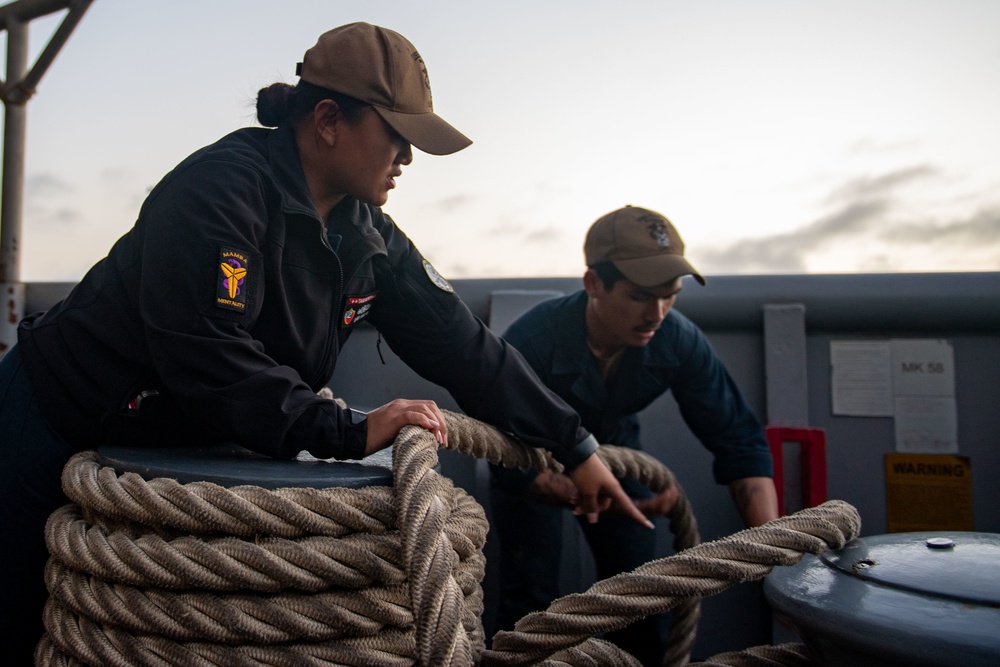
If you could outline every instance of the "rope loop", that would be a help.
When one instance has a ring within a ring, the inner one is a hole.
[[[818,553],[828,548],[839,548],[860,533],[860,519],[856,510],[845,502],[835,500],[770,522],[764,526],[745,530],[723,539],[697,546],[670,557],[653,561],[633,570],[598,582],[584,593],[565,596],[554,601],[546,611],[529,614],[520,620],[512,631],[497,633],[484,657],[484,665],[529,665],[547,657],[552,651],[582,644],[595,634],[616,630],[639,618],[665,611],[687,598],[712,596],[734,584],[762,578],[777,564],[789,565],[799,561],[804,553]],[[780,543],[776,548],[768,542],[776,537]]]

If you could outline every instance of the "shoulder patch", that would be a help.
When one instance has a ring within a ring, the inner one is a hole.
[[[438,272],[428,260],[424,259],[422,261],[423,267],[428,277],[434,285],[443,291],[453,293],[454,289],[448,281],[442,276]]]
[[[219,307],[242,312],[246,312],[247,302],[246,284],[250,269],[249,264],[249,253],[228,247],[221,247],[216,274],[217,278],[217,284],[215,304]]]

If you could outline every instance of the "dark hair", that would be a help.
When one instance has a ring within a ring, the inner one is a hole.
[[[265,127],[278,127],[287,123],[296,124],[308,115],[319,102],[328,99],[335,101],[348,122],[354,123],[360,120],[362,110],[370,105],[354,98],[301,80],[294,86],[286,83],[278,82],[261,89],[258,93],[256,107],[258,121]]]
[[[590,266],[589,268],[594,271],[603,284],[606,291],[612,290],[617,282],[625,278],[624,274],[611,262],[607,261]]]

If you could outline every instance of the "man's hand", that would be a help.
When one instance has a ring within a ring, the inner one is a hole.
[[[675,485],[652,497],[636,501],[635,505],[642,511],[644,515],[651,518],[658,517],[667,516],[677,501],[679,493]]]
[[[396,399],[369,412],[367,418],[367,436],[365,452],[366,456],[381,450],[392,444],[401,429],[409,425],[416,425],[432,432],[439,444],[447,445],[447,425],[444,415],[433,400],[425,400]]]
[[[589,523],[596,523],[600,512],[612,507],[616,512],[629,517],[649,528],[655,527],[635,505],[622,488],[617,480],[608,468],[596,454],[593,454],[570,473],[578,492],[578,499],[575,505],[574,515],[587,515]]]
[[[528,496],[537,501],[546,504],[562,507],[572,507],[576,505],[578,497],[577,490],[572,480],[566,475],[547,470],[538,474],[527,489]]]

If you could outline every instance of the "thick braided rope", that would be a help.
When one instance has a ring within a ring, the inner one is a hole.
[[[265,665],[309,665],[370,667],[376,665],[407,667],[413,664],[414,647],[412,630],[386,630],[375,636],[353,637],[333,642],[229,645],[200,642],[179,643],[157,635],[135,635],[113,628],[99,626],[89,619],[69,614],[56,605],[46,604],[44,618],[46,626],[64,628],[75,640],[73,653],[66,651],[57,638],[49,632],[36,649],[35,658],[37,665],[80,665],[116,667],[132,667],[136,665],[163,667],[209,667],[220,665],[247,667]]]
[[[410,664],[413,652],[388,650],[379,645],[370,649],[378,653],[376,659],[353,654],[368,650],[373,641],[364,636],[350,639],[352,659],[340,658],[340,649],[326,641],[315,644],[286,644],[279,648],[263,646],[215,648],[198,641],[180,645],[155,637],[147,640],[155,649],[137,649],[135,637],[142,634],[142,628],[136,628],[135,635],[129,634],[104,642],[100,641],[101,634],[93,629],[96,624],[83,615],[75,617],[62,611],[57,604],[51,604],[45,619],[53,625],[61,624],[53,619],[70,616],[71,621],[61,621],[62,625],[76,625],[67,633],[77,638],[86,637],[89,658],[88,663],[77,662],[75,657],[62,655],[48,636],[39,647],[39,656],[46,656],[38,664],[315,664]],[[458,572],[451,581],[438,588],[433,581],[446,570],[440,564],[454,559],[441,545],[433,530],[419,529],[405,531],[403,553],[412,556],[418,552],[430,554],[416,563],[419,573],[413,577],[420,591],[417,604],[413,606],[414,614],[434,622],[421,630],[419,621],[414,632],[402,630],[382,630],[379,637],[411,637],[422,664],[473,664],[465,658],[475,661],[481,648],[481,623],[478,616],[482,609],[481,589],[479,585],[483,575]],[[436,445],[428,433],[413,428],[411,433],[401,432],[398,444],[401,453],[393,456],[400,466],[405,466],[410,480],[401,484],[397,481],[397,494],[409,499],[398,504],[398,515],[402,526],[405,517],[422,518],[434,527],[442,524],[441,517],[465,502],[478,506],[466,496],[464,500],[447,500],[427,490],[441,491],[451,484],[430,469],[437,463],[436,454],[428,457],[428,451],[436,453]],[[229,508],[244,502],[248,494],[240,491],[250,488],[249,496],[257,493],[255,486],[231,490],[232,495],[220,501],[202,501],[213,494],[200,489],[194,493],[195,499],[182,498],[176,502],[177,488],[171,488],[163,495],[169,495],[173,506],[194,505],[198,507],[195,524],[217,526],[229,521],[226,514],[234,514],[237,524],[246,526],[255,522],[259,525],[282,525],[276,530],[299,535],[303,530],[303,514],[283,503],[281,498],[276,502],[269,495],[275,493],[264,491],[265,502],[253,506],[267,508],[263,514],[252,508],[246,516],[217,508]],[[483,456],[498,464],[559,469],[558,465],[543,452],[518,446],[508,447],[510,440],[490,427],[461,416],[449,415],[449,441],[453,448]],[[551,651],[536,664],[547,665],[599,664],[604,665],[635,665],[635,661],[610,644],[592,639]],[[446,524],[443,530],[456,544],[455,553],[476,552],[469,560],[482,562],[482,540],[466,537],[464,530],[448,529]],[[310,505],[307,521],[316,521],[312,514],[320,516],[320,523],[335,527],[323,529],[338,534],[345,532],[343,519],[338,516],[328,517],[329,504],[312,502],[319,510]],[[468,595],[470,587],[472,603],[463,613],[451,613],[456,605],[445,600],[443,607],[438,607],[427,600],[446,598],[437,591],[463,590]],[[190,600],[190,606],[177,615],[211,617],[204,610],[213,605],[210,600]],[[120,660],[120,653],[108,649],[109,645],[116,647],[128,646],[144,655],[144,661]],[[189,530],[193,521],[168,511],[176,529]],[[661,482],[640,473],[637,477],[656,490]],[[461,632],[453,629],[455,621],[448,618],[463,616],[460,622],[465,632],[464,640]],[[101,487],[92,481],[100,476],[83,474],[84,484]],[[255,637],[261,637],[258,630],[244,628],[231,631],[247,633]],[[132,499],[156,495],[143,493],[139,484],[140,493],[129,493]],[[616,458],[601,455],[617,472]],[[384,620],[392,622],[393,614],[383,610]],[[375,502],[382,507],[392,506],[392,500]],[[352,597],[333,604],[351,605]],[[286,637],[299,631],[284,629],[285,635],[273,635]],[[349,498],[346,505],[356,510],[355,504]],[[285,618],[282,622],[295,625],[296,621]],[[356,511],[348,521],[358,521]],[[229,603],[239,610],[238,603],[230,599]],[[407,640],[399,640],[393,646],[405,644]],[[111,502],[112,507],[121,507],[119,502]],[[366,621],[360,619],[359,627],[366,625]],[[442,642],[441,637],[450,637],[450,641]],[[123,598],[118,597],[117,605],[121,606]],[[467,422],[475,428],[463,428]],[[119,517],[122,521],[130,521],[129,517]],[[278,524],[273,523],[275,515],[279,517]],[[99,501],[90,503],[92,507],[99,505]],[[402,471],[397,471],[397,477],[402,477]],[[92,596],[106,595],[106,591]],[[287,523],[297,527],[286,528]],[[425,504],[427,497],[434,498]],[[343,621],[335,621],[342,627]],[[281,623],[271,623],[276,627]]]
[[[530,614],[519,621],[513,631],[496,633],[491,650],[484,653],[483,665],[525,665],[535,663],[557,650],[576,645],[595,634],[621,628],[636,619],[668,610],[680,599],[713,595],[734,584],[762,578],[776,565],[794,565],[806,553],[818,553],[829,548],[840,548],[860,533],[860,518],[853,507],[841,501],[830,501],[823,504],[713,542],[702,544],[670,557],[650,562],[630,572],[598,582],[585,593],[565,596],[553,602],[547,611]]]
[[[743,651],[735,651],[718,654],[703,662],[691,663],[692,667],[812,667],[819,664],[805,645],[800,643],[788,643],[774,646],[762,646],[750,648]]]
[[[629,448],[607,445],[598,448],[598,454],[617,478],[631,477],[658,493],[673,487],[678,490],[678,498],[668,517],[674,538],[673,546],[676,553],[700,544],[700,539],[696,521],[687,496],[671,471],[659,461],[645,452]],[[562,470],[562,466],[544,450],[525,447],[493,427],[463,415],[446,411],[449,427],[449,448],[509,467]],[[671,627],[663,661],[664,667],[679,667],[687,663],[696,638],[701,601],[698,596],[677,601],[671,621]],[[577,656],[584,665],[588,659]]]
[[[80,504],[67,506],[50,516],[46,535],[52,557],[46,572],[51,595],[45,615],[47,634],[36,653],[37,664],[142,665],[411,665],[416,655],[424,665],[472,665],[483,649],[481,582],[486,571],[483,550],[487,526],[482,508],[470,496],[430,469],[437,464],[435,440],[428,432],[416,428],[397,439],[400,450],[395,489],[364,489],[361,503],[338,490],[272,491],[246,486],[228,490],[206,482],[182,486],[171,480],[145,481],[129,472],[121,476],[98,467],[92,451],[74,457],[63,472],[67,494]],[[422,518],[424,525],[417,533],[397,531],[396,524]],[[217,533],[224,526],[237,526],[237,532],[254,531],[247,540]],[[305,511],[296,509],[288,498],[305,497]],[[145,521],[138,521],[120,508],[128,505]],[[294,538],[261,534],[263,527]],[[407,557],[433,551],[431,560]],[[194,508],[193,518],[177,508]],[[326,534],[308,535],[311,526]],[[351,531],[371,527],[373,534]],[[151,508],[168,506],[162,514]],[[188,534],[198,527],[204,534]]]
[[[358,590],[330,590],[306,596],[291,591],[264,597],[252,593],[220,594],[197,590],[180,592],[115,584],[68,568],[53,558],[46,567],[46,580],[53,602],[70,611],[104,625],[117,627],[137,635],[160,634],[178,641],[210,641],[230,644],[244,642],[275,643],[298,640],[323,641],[345,637],[377,634],[384,626],[402,628],[414,624],[406,584],[386,585]]]
[[[99,516],[84,520],[77,506],[70,504],[51,514],[46,527],[46,539],[51,557],[72,568],[120,584],[177,589],[272,592],[287,590],[317,592],[333,587],[360,589],[379,583],[396,584],[406,580],[405,566],[399,548],[399,535],[395,532],[382,535],[354,534],[341,537],[311,536],[295,539],[261,536],[252,541],[226,536],[180,534],[167,538],[155,532],[112,530],[102,524]],[[461,559],[459,569],[480,570],[486,529],[481,507],[461,489],[448,487],[454,496],[452,522],[443,529],[452,548]]]
[[[701,543],[697,525],[688,499],[683,489],[669,469],[656,459],[642,451],[603,444],[598,450],[598,454],[616,477],[632,477],[658,493],[675,486],[678,491],[678,498],[669,515],[670,528],[675,537],[673,545],[676,553]],[[544,450],[526,447],[491,426],[460,414],[446,411],[449,428],[449,448],[508,467],[561,470],[562,466]],[[675,607],[663,663],[665,667],[685,665],[695,642],[700,610],[700,598],[692,597],[678,602]]]
[[[120,475],[112,468],[99,465],[97,451],[86,451],[75,456],[71,465],[64,468],[62,480],[64,490],[71,501],[103,517],[198,534],[216,533],[244,537],[264,534],[289,538],[311,535],[338,537],[353,533],[386,534],[396,522],[395,509],[391,496],[381,486],[358,489],[336,488],[289,488],[270,490],[251,485],[225,488],[211,482],[192,482],[184,484],[168,478],[144,479],[136,473],[127,472]]]
[[[336,586],[356,589],[368,587],[379,581],[398,584],[406,579],[398,551],[398,537],[358,534],[334,538],[308,536],[294,540],[263,536],[252,541],[228,536],[205,536],[183,535],[167,539],[152,531],[135,536],[124,530],[111,530],[100,524],[100,517],[92,517],[96,524],[85,520],[76,506],[67,505],[54,512],[46,524],[46,539],[51,556],[71,568],[105,580],[128,585],[184,590],[236,591],[275,592],[286,590],[317,592]]]
[[[533,667],[642,667],[641,663],[633,656],[612,643],[597,639],[591,639],[576,646],[561,650],[537,663]]]
[[[451,511],[442,488],[451,483],[433,469],[438,463],[436,440],[425,430],[411,425],[401,430],[393,446],[393,469],[396,476],[397,506],[404,562],[408,564],[410,591],[416,625],[417,658],[422,665],[461,666],[477,662],[484,643],[481,621],[482,607],[471,610],[472,618],[465,618],[460,587],[452,574],[455,568],[455,553],[446,542],[443,529],[446,518]]]
[[[599,449],[599,454],[615,475],[620,478],[629,477],[639,480],[657,493],[672,487],[678,490],[677,499],[668,516],[670,529],[674,536],[673,548],[676,554],[700,544],[700,537],[693,511],[686,494],[670,470],[657,460],[643,452],[628,448],[605,445]],[[668,639],[661,662],[663,667],[682,667],[687,664],[696,639],[702,601],[698,596],[679,600],[673,609]]]

